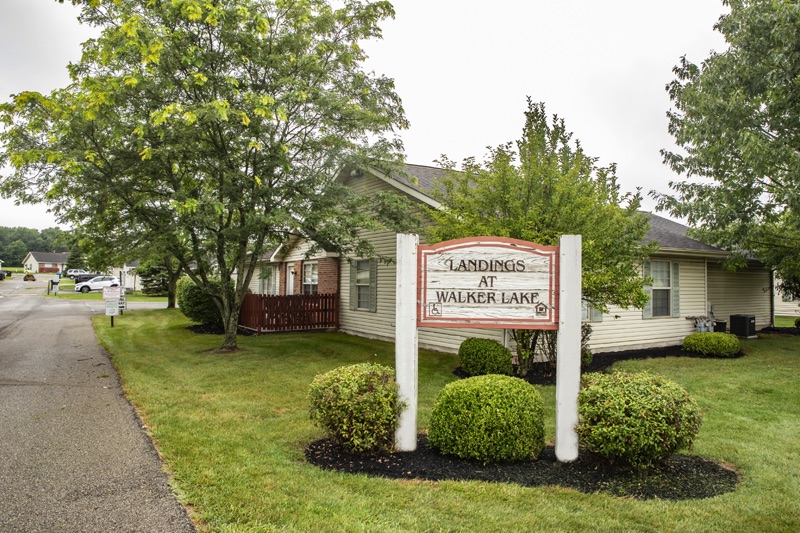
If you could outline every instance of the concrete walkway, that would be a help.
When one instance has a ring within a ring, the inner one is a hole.
[[[107,354],[98,344],[90,323],[91,314],[103,311],[102,303],[45,298],[46,282],[23,282],[19,279],[0,281],[0,532],[70,531],[93,532],[117,531],[168,532],[194,531],[193,525],[169,488],[160,460],[132,407],[123,395],[116,373]]]

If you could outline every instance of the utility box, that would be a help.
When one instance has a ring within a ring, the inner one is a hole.
[[[727,330],[727,321],[721,320],[715,320],[714,323],[714,332],[720,332],[725,333]]]
[[[748,315],[738,314],[730,316],[730,333],[734,334],[740,337],[752,338],[756,337],[755,315]]]

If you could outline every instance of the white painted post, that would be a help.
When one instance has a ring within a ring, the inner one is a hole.
[[[399,451],[415,451],[417,444],[418,362],[417,303],[417,247],[419,243],[419,236],[412,234],[397,234],[396,312],[395,337],[396,350],[395,355],[395,368],[400,400],[407,405],[401,414],[395,434],[395,449]]]
[[[560,238],[559,293],[559,325],[557,341],[556,396],[556,429],[555,450],[558,460],[562,462],[570,462],[578,459],[578,437],[575,428],[578,422],[578,395],[580,384],[581,312],[581,276],[582,268],[581,253],[582,243],[580,235],[565,235]]]

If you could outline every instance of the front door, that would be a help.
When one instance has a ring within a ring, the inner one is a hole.
[[[287,273],[286,284],[287,282],[286,291],[286,295],[294,295],[295,277],[295,270],[293,265],[289,265],[287,268]]]

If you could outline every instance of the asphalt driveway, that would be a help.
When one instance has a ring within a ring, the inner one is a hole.
[[[106,352],[98,345],[90,321],[91,314],[103,311],[102,303],[44,298],[46,282],[25,282],[8,279],[0,283],[0,532],[71,531],[113,531],[174,532],[195,531],[192,523],[170,489],[160,460],[139,419],[123,394],[115,371]]]

